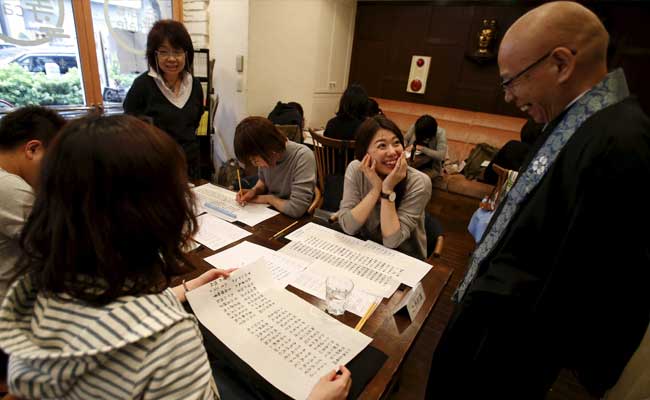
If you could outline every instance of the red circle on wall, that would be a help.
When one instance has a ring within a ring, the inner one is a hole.
[[[425,61],[421,58],[420,58],[416,61],[416,65],[419,67],[422,67],[424,65]]]
[[[411,90],[415,91],[419,91],[422,87],[422,83],[419,79],[415,79],[411,81],[410,86]]]

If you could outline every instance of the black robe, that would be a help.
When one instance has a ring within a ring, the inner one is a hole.
[[[479,266],[478,274],[455,311],[434,354],[427,390],[427,399],[466,398],[474,394],[484,398],[543,398],[562,368],[570,368],[591,393],[600,395],[615,383],[627,362],[639,344],[650,320],[650,241],[645,231],[650,228],[650,220],[643,188],[650,182],[650,121],[634,98],[628,98],[594,114],[579,127],[540,182],[522,202],[499,241]],[[535,150],[524,165],[531,163]]]

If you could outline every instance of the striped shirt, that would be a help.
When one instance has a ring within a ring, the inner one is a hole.
[[[218,395],[196,320],[183,309],[170,289],[158,294],[122,297],[107,305],[93,306],[64,294],[46,296],[37,291],[29,274],[14,282],[0,310],[0,347],[10,356],[8,376],[9,391],[21,398],[68,399],[156,399],[160,398],[215,399]]]

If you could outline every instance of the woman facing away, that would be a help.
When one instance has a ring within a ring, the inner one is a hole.
[[[190,36],[183,24],[173,20],[160,20],[153,25],[147,37],[146,54],[149,70],[135,79],[123,103],[124,111],[129,114],[146,117],[152,120],[154,125],[166,132],[181,146],[185,154],[190,178],[195,179],[200,178],[200,151],[196,133],[204,108],[203,92],[199,81],[191,75],[194,52]]]
[[[368,103],[369,99],[364,88],[357,84],[351,84],[345,91],[341,97],[338,110],[335,117],[328,121],[324,132],[324,136],[341,140],[355,140],[355,135],[358,128],[368,115]]]
[[[358,129],[355,151],[356,159],[349,164],[346,170],[343,196],[338,214],[338,220],[343,230],[348,234],[361,236],[378,242],[389,248],[395,248],[407,254],[422,259],[426,258],[425,208],[431,196],[432,189],[430,177],[407,165],[404,152],[404,141],[401,131],[393,122],[382,115],[378,115],[367,119]]]
[[[29,271],[12,285],[0,311],[0,346],[10,356],[8,378],[10,392],[23,399],[40,398],[75,399],[142,399],[161,398],[212,399],[219,398],[196,319],[185,311],[181,303],[186,301],[184,286],[168,288],[171,278],[192,270],[183,248],[197,228],[193,207],[193,196],[188,187],[183,152],[169,136],[145,122],[131,116],[94,116],[71,122],[61,131],[43,162],[40,189],[21,237],[24,263]],[[349,371],[343,368],[340,376],[333,371],[318,382],[310,399],[344,399],[350,387]],[[218,277],[227,277],[230,270],[211,270],[185,284],[191,290]]]
[[[245,189],[237,193],[236,199],[239,204],[253,203],[270,204],[279,211],[293,218],[298,218],[305,214],[313,198],[316,179],[316,165],[313,153],[308,147],[288,140],[284,134],[268,119],[261,117],[248,117],[241,121],[236,128],[234,139],[234,148],[236,156],[240,161],[258,168],[258,181],[252,189]]]

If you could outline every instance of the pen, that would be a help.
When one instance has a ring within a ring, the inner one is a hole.
[[[373,303],[368,309],[365,314],[355,327],[354,329],[359,332],[363,326],[372,314],[378,305],[378,303]]]
[[[231,218],[235,219],[237,218],[236,214],[230,211],[216,205],[210,202],[206,202],[205,204],[204,202],[204,206],[223,214]]]
[[[240,199],[242,195],[242,188],[240,175],[239,168],[237,168],[237,177],[238,181],[239,191]]]
[[[270,239],[274,239],[278,237],[286,231],[298,223],[300,221],[296,221],[291,224],[278,232],[271,237]]]

